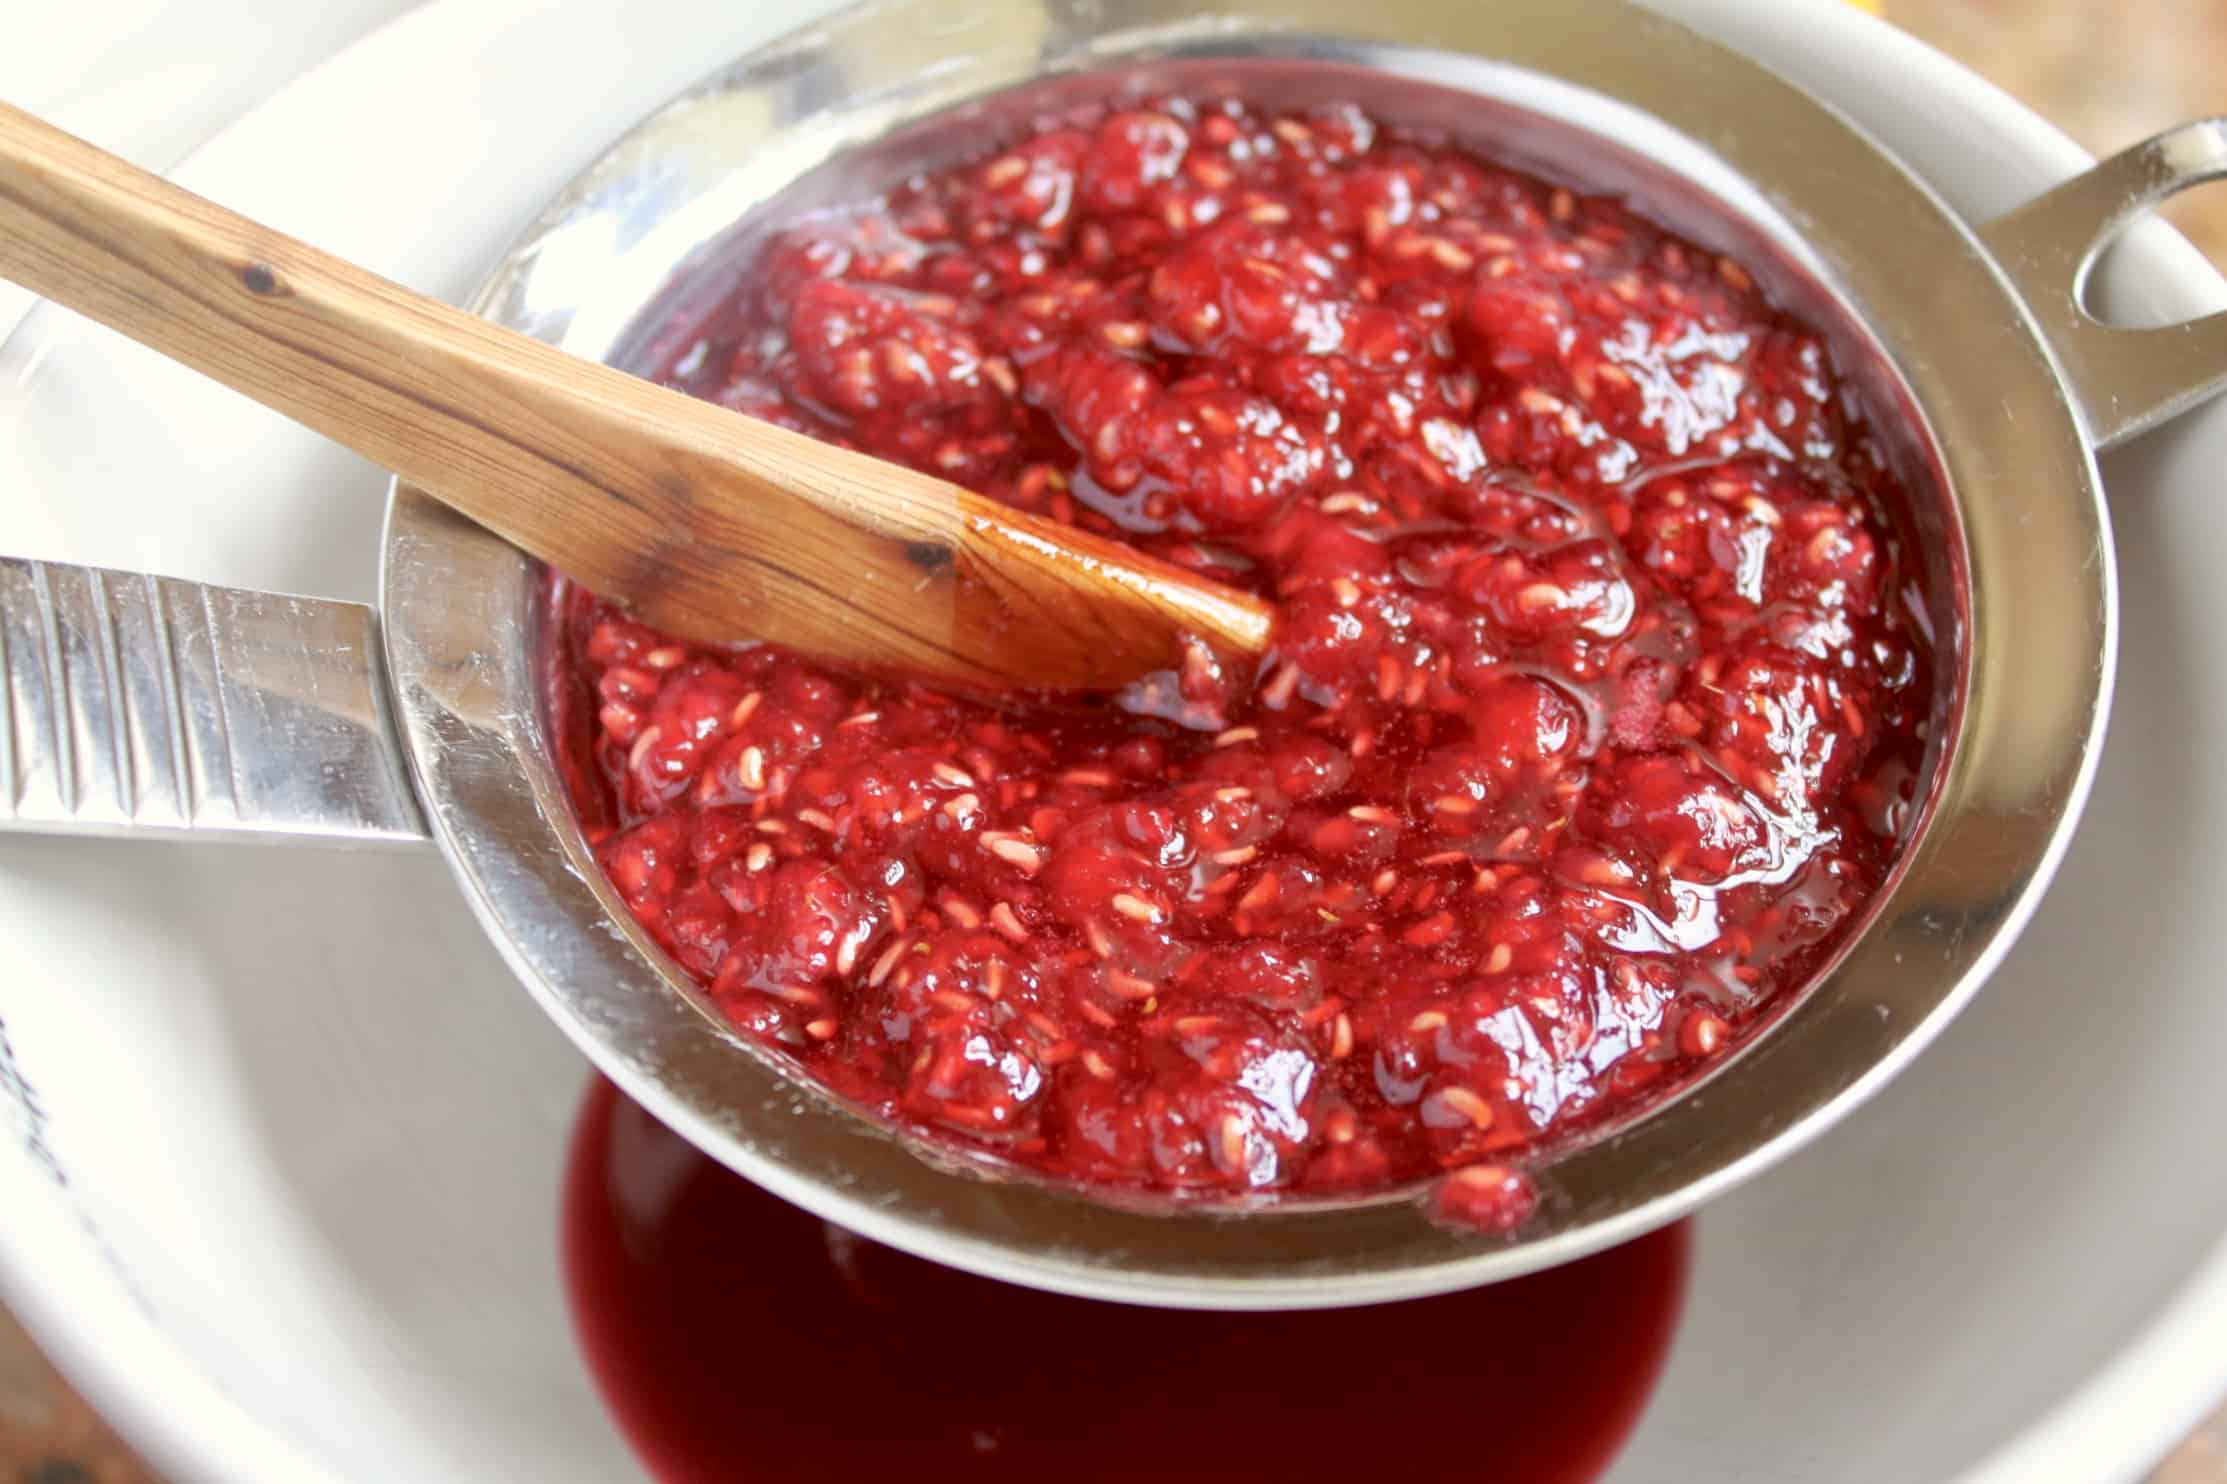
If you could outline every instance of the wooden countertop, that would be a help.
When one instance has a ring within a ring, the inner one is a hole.
[[[2051,118],[2095,152],[2107,152],[2183,119],[2227,111],[2227,7],[2216,0],[1855,0],[1968,64]],[[45,1362],[10,1316],[0,1309],[0,1484],[158,1484]],[[2151,1484],[2227,1484],[2227,1406],[2158,1471]],[[2227,191],[2198,192],[2168,207],[2167,214],[2217,261],[2227,265]]]

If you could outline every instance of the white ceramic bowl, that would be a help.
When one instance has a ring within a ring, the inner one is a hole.
[[[512,982],[434,859],[0,840],[0,1169],[0,1290],[95,1399],[177,1484],[637,1476],[572,1350],[556,1274],[556,1177],[584,1067]],[[2114,737],[2082,833],[2038,921],[1974,1008],[1897,1084],[1806,1153],[1704,1215],[1689,1306],[1663,1385],[1613,1478],[1634,1481],[2112,1480],[2133,1477],[2188,1426],[2227,1378],[2227,1204],[2212,1134],[2227,1118],[2212,1048],[2227,1045],[2227,998],[2214,993],[2207,909],[2226,889],[2227,783],[2199,742],[2227,728],[2227,663],[2213,654],[2213,594],[2227,539],[2210,476],[2227,461],[2227,410],[2212,410],[2107,461],[2126,583],[2125,641]],[[705,69],[823,7],[823,0],[709,9],[686,0],[450,0],[399,20],[217,139],[180,172],[187,184],[425,289],[459,296],[520,220],[610,136]],[[375,471],[111,338],[41,310],[0,356],[0,551],[366,597],[381,483]],[[1686,0],[1666,8],[1772,62],[1851,111],[1975,217],[1990,216],[2085,162],[2064,139],[1965,73],[1833,0]],[[2177,237],[2144,230],[2110,264],[2117,298],[2158,316],[2212,306],[2220,285]]]

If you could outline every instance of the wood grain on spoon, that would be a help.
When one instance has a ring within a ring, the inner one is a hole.
[[[356,450],[661,628],[696,640],[767,638],[835,662],[899,668],[965,687],[1110,688],[1179,662],[1186,634],[1243,654],[1265,647],[1271,615],[1265,604],[1090,533],[1024,514],[945,482],[699,401],[583,360],[428,299],[193,195],[0,103],[0,275],[107,325]]]

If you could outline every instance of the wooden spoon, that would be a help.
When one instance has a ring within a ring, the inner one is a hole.
[[[895,668],[970,688],[1108,689],[1180,662],[1187,635],[1242,654],[1264,648],[1272,616],[1264,603],[1094,535],[1016,511],[946,482],[741,415],[580,359],[426,298],[197,197],[5,104],[0,104],[0,275],[96,320],[359,452],[660,628],[701,641],[764,637],[832,661]]]

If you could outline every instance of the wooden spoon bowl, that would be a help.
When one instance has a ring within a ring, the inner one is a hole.
[[[766,638],[835,663],[897,669],[966,689],[1110,689],[1178,664],[1191,642],[1249,655],[1266,647],[1272,615],[1265,603],[1104,538],[1021,512],[931,476],[822,442],[580,359],[417,294],[191,194],[9,106],[0,103],[0,275],[88,316],[359,452],[659,628],[699,641]]]

